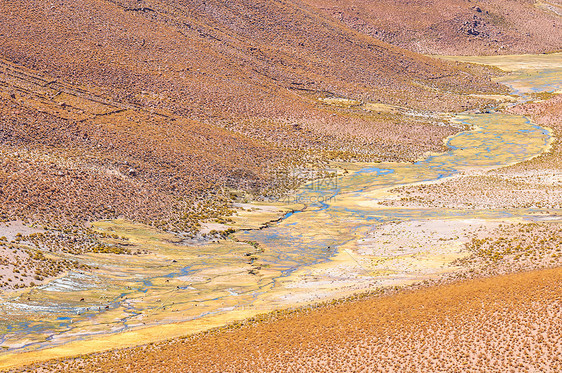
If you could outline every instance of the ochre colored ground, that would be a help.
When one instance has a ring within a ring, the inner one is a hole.
[[[304,310],[292,314],[266,318],[260,322],[216,333],[211,333],[147,346],[115,351],[63,361],[55,361],[26,371],[70,372],[75,371],[100,372],[234,372],[245,371],[276,372],[376,371],[417,372],[441,371],[454,372],[505,372],[514,371],[543,372],[559,372],[562,368],[562,323],[561,318],[562,268],[551,269],[473,280],[400,293],[390,296],[375,296],[316,309]]]

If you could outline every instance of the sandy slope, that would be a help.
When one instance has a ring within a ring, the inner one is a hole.
[[[221,332],[130,349],[111,352],[47,364],[38,369],[30,368],[23,371],[154,372],[234,372],[245,371],[278,372],[375,371],[418,372],[422,371],[505,372],[509,371],[556,372],[562,369],[560,296],[562,280],[562,270],[558,268],[471,281],[407,292],[391,296],[371,297],[351,302],[274,317],[275,321],[266,321]]]

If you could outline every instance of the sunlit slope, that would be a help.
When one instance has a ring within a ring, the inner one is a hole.
[[[539,53],[560,50],[562,46],[562,1],[558,0],[537,1],[533,0],[472,0],[407,0],[403,1],[387,0],[374,1],[358,0],[303,0],[303,1],[355,29],[379,39],[418,52],[432,54],[472,55],[479,54]]]
[[[402,293],[392,296],[374,297],[280,316],[264,317],[262,323],[246,325],[226,331],[123,350],[119,350],[33,367],[25,371],[40,369],[56,372],[86,371],[99,372],[106,370],[120,371],[221,372],[250,371],[277,372],[304,370],[308,372],[347,371],[441,371],[502,372],[521,367],[547,372],[560,371],[560,289],[562,270],[552,269],[474,280]]]
[[[13,1],[0,3],[0,73],[2,146],[5,175],[0,200],[4,219],[50,219],[57,222],[122,216],[143,221],[174,220],[171,225],[186,228],[185,213],[195,198],[212,193],[220,186],[261,190],[270,183],[270,171],[285,162],[333,158],[388,159],[414,159],[425,152],[442,150],[442,139],[455,131],[435,113],[462,110],[487,102],[482,98],[462,96],[464,92],[489,93],[500,89],[485,76],[490,71],[453,62],[440,61],[402,50],[361,34],[294,2],[252,1],[75,1],[41,2]],[[365,109],[365,103],[383,103],[409,109],[391,113]],[[319,100],[330,96],[354,99],[361,105],[342,107]]]

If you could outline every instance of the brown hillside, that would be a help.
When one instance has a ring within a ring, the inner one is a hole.
[[[537,1],[533,0],[393,0],[369,1],[365,0],[302,0],[322,10],[323,12],[359,31],[389,43],[421,53],[430,54],[455,55],[538,53],[553,51],[562,49],[562,0]]]
[[[269,183],[268,171],[286,161],[352,157],[366,159],[414,159],[429,150],[442,150],[441,139],[456,130],[446,125],[433,125],[440,121],[432,112],[462,110],[481,104],[481,99],[463,97],[461,93],[498,91],[481,68],[435,60],[406,51],[353,31],[336,21],[320,16],[309,8],[290,1],[173,1],[81,0],[41,2],[0,1],[0,143],[3,154],[0,193],[3,219],[46,220],[56,223],[119,216],[151,222],[164,219],[171,228],[186,229],[193,223],[184,213],[193,208],[196,199],[223,186],[238,188],[261,188]],[[404,112],[380,113],[363,110],[363,102],[380,102],[410,108],[422,116]],[[355,99],[358,104],[333,106],[317,100],[328,97]]]

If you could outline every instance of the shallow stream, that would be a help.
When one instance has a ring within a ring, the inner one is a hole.
[[[399,246],[392,227],[429,227],[428,221],[452,222],[443,235],[452,234],[458,226],[470,230],[475,222],[511,219],[533,220],[562,218],[561,211],[521,210],[472,210],[392,208],[379,205],[380,200],[388,197],[391,188],[453,177],[463,172],[481,171],[527,160],[544,152],[552,140],[549,131],[532,123],[525,117],[492,112],[479,114],[460,114],[453,118],[473,128],[449,138],[447,144],[450,150],[412,164],[388,163],[355,165],[348,174],[312,183],[304,188],[293,198],[308,205],[304,211],[286,214],[282,220],[263,229],[241,230],[228,240],[203,245],[187,244],[173,235],[154,231],[150,228],[125,222],[99,222],[95,228],[128,237],[134,246],[147,249],[153,254],[134,256],[86,255],[80,260],[100,268],[90,273],[70,273],[43,286],[2,297],[0,308],[0,343],[6,354],[41,349],[115,333],[178,323],[176,329],[162,328],[161,338],[183,334],[273,309],[294,306],[328,298],[371,287],[413,281],[445,270],[448,263],[463,254],[454,245],[432,252],[432,247]],[[514,93],[526,98],[529,93],[537,91],[555,92],[562,89],[562,58],[557,54],[550,58],[539,56],[547,64],[533,66],[532,56],[514,58],[513,65],[522,67],[501,81],[512,85]],[[387,241],[375,241],[366,234],[376,229],[390,236]],[[375,258],[392,258],[393,262],[382,269],[372,264]],[[158,335],[146,335],[146,340],[139,334],[135,343],[158,339]],[[369,251],[369,263],[359,255]],[[356,270],[344,273],[349,266],[355,266]],[[345,265],[341,264],[345,255],[350,256]],[[194,323],[192,329],[186,321]]]

